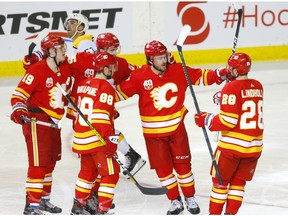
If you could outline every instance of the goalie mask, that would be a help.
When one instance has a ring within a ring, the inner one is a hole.
[[[247,74],[250,70],[251,66],[251,60],[249,56],[247,54],[243,53],[234,53],[236,54],[232,54],[228,60],[228,64],[230,68],[236,69],[238,74],[241,75]]]

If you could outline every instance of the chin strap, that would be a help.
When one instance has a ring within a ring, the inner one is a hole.
[[[76,30],[72,37],[71,36],[72,41],[77,34],[78,33],[82,33],[84,36],[84,31],[82,30],[83,31],[78,31],[78,29],[82,23],[77,22],[79,23],[78,24],[76,28]]]
[[[57,55],[57,51],[55,48],[55,55],[56,56],[52,57],[49,52],[49,57],[53,58],[54,61],[56,66],[59,67],[60,63],[57,63],[56,57]]]

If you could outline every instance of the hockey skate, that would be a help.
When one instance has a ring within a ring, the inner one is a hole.
[[[183,203],[180,196],[176,199],[171,201],[171,205],[168,211],[167,210],[167,215],[177,215],[181,213],[184,209]]]
[[[146,164],[146,160],[142,159],[141,156],[141,155],[139,155],[129,144],[130,148],[127,154],[125,154],[125,165],[127,168],[127,169],[131,174],[133,176]],[[127,174],[124,170],[123,173],[124,175],[128,175]]]
[[[190,198],[185,197],[185,204],[188,211],[192,214],[198,214],[200,213],[200,209],[199,206],[196,201],[196,199],[193,195],[193,197],[188,197]]]
[[[99,215],[111,215],[115,214],[115,205],[116,204],[112,203],[110,208],[107,212],[99,210],[98,210],[96,214]]]
[[[95,215],[97,212],[98,205],[95,203],[94,198],[90,199],[89,199],[86,204],[85,203],[84,209],[90,213],[91,215]]]
[[[45,211],[52,213],[61,213],[62,211],[62,209],[61,208],[54,205],[47,199],[41,199],[40,205],[39,208],[40,210]]]
[[[76,199],[74,199],[73,206],[71,210],[71,215],[90,215],[90,213],[89,212],[85,210],[84,206],[80,204],[80,202]]]
[[[26,194],[26,201],[23,213],[25,215],[44,215],[44,214],[39,208],[39,206],[30,206],[29,202],[28,204],[28,198]]]
[[[92,199],[88,200],[85,206],[84,205],[84,209],[90,213],[91,215],[106,214],[111,215],[109,214],[114,214],[115,209],[115,205],[116,204],[112,203],[110,208],[107,212],[101,211],[98,210],[98,196],[97,192],[93,192],[93,196]]]
[[[26,215],[44,215],[44,214],[39,208],[39,207],[30,206],[30,204],[26,203],[23,214]]]

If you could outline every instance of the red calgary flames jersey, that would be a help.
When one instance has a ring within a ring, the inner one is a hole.
[[[75,55],[68,58],[68,63],[69,63],[72,75],[74,78],[74,85],[76,85],[81,81],[88,78],[94,78],[96,74],[95,73],[93,63],[93,58],[94,54],[84,52],[80,52]],[[136,67],[129,64],[124,58],[116,57],[116,58],[118,65],[118,70],[114,73],[113,77],[114,81],[114,84],[118,84],[120,83],[129,77],[131,73]],[[69,104],[67,111],[67,117],[72,119],[75,114],[75,111],[71,105]]]
[[[187,110],[184,105],[185,93],[188,86],[186,78],[183,69],[182,64],[176,63],[171,65],[167,64],[167,69],[162,76],[155,74],[151,69],[149,65],[144,65],[143,67],[132,72],[130,78],[124,81],[119,85],[116,86],[117,90],[121,96],[125,99],[134,95],[139,94],[139,108],[144,136],[167,136],[175,133],[180,123],[184,120]],[[187,67],[192,84],[197,85],[210,85],[216,82],[217,78],[216,72],[212,70]]]
[[[55,73],[49,67],[45,59],[28,68],[24,76],[14,91],[11,98],[11,104],[12,106],[19,102],[26,104],[28,108],[41,108],[56,124],[63,117],[64,111],[64,106],[68,103],[63,95],[56,85],[57,81],[65,91],[71,87],[71,73],[68,64],[65,62],[59,66],[59,72]]]
[[[235,80],[225,85],[221,92],[220,114],[214,116],[210,130],[213,131],[222,131],[222,136],[219,141],[218,146],[223,150],[233,151],[233,152],[242,156],[255,156],[260,155],[262,151],[264,126],[263,121],[263,87],[259,81],[252,79],[246,80]]]
[[[93,58],[94,54],[89,53],[85,52],[80,52],[76,54],[75,55],[68,58],[68,62],[71,70],[72,76],[74,77],[75,81],[75,85],[81,81],[88,78],[92,78],[96,76],[95,75],[93,63]]]
[[[102,138],[106,138],[114,132],[114,106],[115,102],[119,100],[115,91],[113,87],[105,80],[95,78],[91,79],[87,79],[80,81],[73,91],[74,95],[72,96],[76,99],[75,102],[79,108],[96,130],[98,131]],[[104,145],[90,128],[80,115],[77,115],[74,127],[73,152],[82,154],[94,152],[101,149]]]
[[[84,52],[80,52],[75,55],[68,58],[68,62],[69,62],[73,77],[75,78],[75,85],[79,82],[84,79],[90,78],[94,78],[95,77],[95,73],[93,65],[93,58],[94,54]],[[129,77],[131,73],[136,67],[128,63],[124,58],[116,57],[116,58],[118,65],[118,70],[114,73],[113,77],[115,85],[120,83],[125,80]]]
[[[128,63],[126,59],[118,57],[116,57],[117,62],[118,64],[118,68],[116,72],[114,73],[113,77],[114,81],[114,85],[118,85],[119,84],[125,80],[130,77],[131,72],[137,68],[136,66],[132,66],[132,65]]]

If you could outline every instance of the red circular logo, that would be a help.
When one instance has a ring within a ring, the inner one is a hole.
[[[177,8],[177,14],[181,20],[183,26],[186,24],[190,25],[191,29],[191,31],[184,43],[185,44],[198,44],[202,42],[207,38],[210,31],[210,25],[208,21],[207,22],[204,12],[196,5],[202,4],[206,4],[206,2],[179,2]]]

